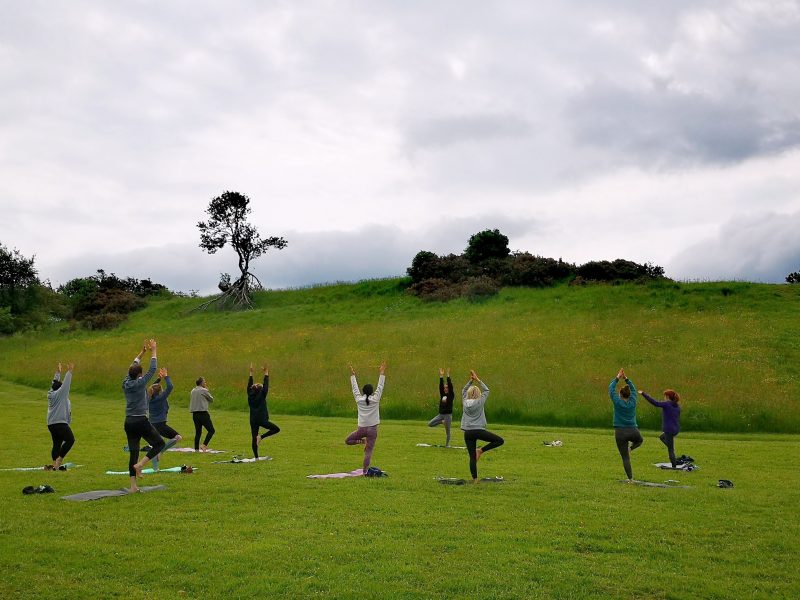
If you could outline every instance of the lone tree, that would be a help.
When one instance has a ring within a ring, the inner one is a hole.
[[[472,235],[469,239],[468,244],[463,255],[473,264],[478,264],[489,259],[505,259],[510,253],[508,245],[509,239],[497,229],[490,230],[488,229]]]
[[[236,192],[227,191],[211,200],[206,210],[208,220],[197,223],[201,233],[200,247],[212,255],[228,244],[237,252],[240,275],[232,284],[229,275],[224,272],[221,276],[220,287],[222,294],[199,306],[198,310],[216,304],[221,308],[252,308],[251,291],[264,289],[259,279],[249,271],[251,261],[261,256],[270,248],[283,249],[288,243],[284,238],[273,236],[263,239],[254,226],[247,222],[247,216],[251,213],[249,196]]]

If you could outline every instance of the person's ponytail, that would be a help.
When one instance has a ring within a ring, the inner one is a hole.
[[[362,387],[362,392],[365,396],[365,402],[368,407],[370,404],[369,397],[373,394],[374,390],[373,386],[370,384],[365,384],[363,388]]]

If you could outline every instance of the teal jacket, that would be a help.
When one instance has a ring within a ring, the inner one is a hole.
[[[630,387],[631,395],[627,401],[622,399],[616,389],[619,379],[615,378],[611,380],[609,387],[609,395],[612,401],[614,409],[613,424],[614,428],[638,428],[636,417],[637,395],[637,391],[635,386],[631,380],[626,378],[626,383]]]

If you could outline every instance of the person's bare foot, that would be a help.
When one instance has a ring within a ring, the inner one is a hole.
[[[259,446],[263,440],[263,438],[259,435],[257,435],[256,438],[256,445]]]
[[[135,493],[139,492],[139,490],[138,486],[132,485],[128,491],[130,493]]]
[[[477,478],[476,478],[472,480],[473,485],[474,484],[477,484],[481,481]]]
[[[60,457],[60,456],[54,461],[53,466],[55,470],[58,470],[61,466],[63,461],[63,457]]]
[[[481,448],[477,448],[479,449],[476,449],[476,461],[480,459],[483,453],[483,451]]]
[[[142,467],[140,464],[137,463],[133,465],[133,468],[136,474],[136,478],[143,478]]]
[[[206,445],[204,444],[202,444],[199,449],[200,452],[206,452],[208,449]]]
[[[46,471],[52,471],[56,470],[56,469],[55,465],[51,464],[49,465],[44,465],[43,469]]]

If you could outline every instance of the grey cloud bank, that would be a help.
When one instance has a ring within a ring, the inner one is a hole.
[[[58,282],[102,267],[126,275],[149,276],[179,289],[212,290],[226,262],[199,252],[195,226],[210,198],[230,188],[253,197],[253,220],[264,233],[287,236],[291,247],[261,260],[271,286],[295,285],[402,273],[416,250],[461,251],[470,233],[497,225],[512,238],[512,247],[575,261],[621,257],[662,263],[673,276],[779,281],[800,266],[791,251],[779,251],[772,240],[784,238],[782,216],[800,212],[800,1],[755,0],[643,3],[607,1],[541,5],[518,1],[486,2],[318,4],[201,1],[152,4],[69,3],[10,3],[0,26],[0,242],[36,256],[42,275]],[[752,253],[742,255],[747,222],[751,223]]]

